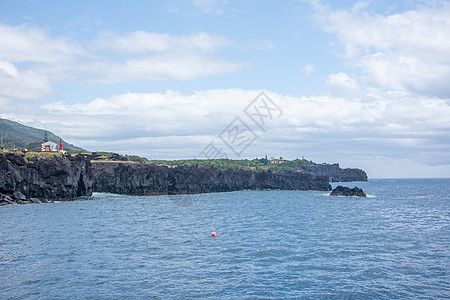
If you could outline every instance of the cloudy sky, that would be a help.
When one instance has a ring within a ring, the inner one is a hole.
[[[303,157],[317,162],[340,163],[341,167],[356,167],[365,169],[371,177],[450,177],[450,1],[322,1],[318,0],[260,1],[253,0],[71,1],[26,1],[0,0],[0,117],[52,131],[72,143],[92,151],[100,150],[140,155],[153,159],[204,158],[220,155],[232,158],[254,158],[266,155],[291,159]]]

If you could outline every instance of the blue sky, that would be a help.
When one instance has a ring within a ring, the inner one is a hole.
[[[371,177],[450,177],[450,84],[450,3],[446,1],[222,1],[216,0],[168,1],[10,1],[0,0],[0,116],[54,132],[72,143],[92,151],[101,150],[140,155],[155,159],[206,158],[204,149],[213,143],[215,149],[231,158],[252,158],[267,155],[291,159],[303,157],[318,162],[340,163],[342,167],[357,167],[365,169]],[[259,127],[245,109],[261,92],[279,109],[267,118],[263,127]],[[244,122],[256,138],[248,144],[229,145],[221,134]]]

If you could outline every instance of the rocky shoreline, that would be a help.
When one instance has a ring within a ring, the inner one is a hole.
[[[0,153],[0,205],[16,203],[32,203],[51,202],[57,200],[63,201],[74,200],[82,196],[88,196],[92,195],[92,191],[93,175],[90,161],[80,156],[55,156],[43,159],[33,158],[26,161],[23,154],[11,153]]]
[[[198,193],[225,192],[243,190],[273,189],[294,190],[318,190],[327,191],[332,190],[327,177],[299,172],[285,175],[268,171],[260,172],[241,170],[219,170],[213,167],[207,168],[192,166],[181,166],[173,168],[148,164],[105,163],[97,162],[92,164],[94,176],[93,190],[97,192],[107,192],[132,195],[190,194]]]
[[[93,161],[87,156],[79,155],[53,156],[45,158],[38,158],[34,157],[25,159],[24,154],[8,152],[2,152],[0,156],[0,205],[17,203],[24,204],[75,200],[79,197],[91,196],[93,192],[103,192],[132,195],[164,195],[224,192],[243,190],[258,190],[269,189],[292,190],[310,190],[331,191],[330,181],[336,180],[346,172],[337,165],[317,167],[321,170],[309,170],[286,173],[277,173],[269,171],[260,171],[238,170],[231,169],[221,170],[211,167],[185,166],[170,167],[151,164]],[[351,169],[354,175],[343,178],[352,179],[367,180],[367,176],[363,171],[356,169]]]

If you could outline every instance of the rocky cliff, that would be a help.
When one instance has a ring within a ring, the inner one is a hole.
[[[349,168],[341,169],[339,164],[314,164],[314,165],[302,167],[302,171],[305,172],[318,175],[327,176],[330,182],[342,182],[363,181],[368,181],[368,176],[364,171],[360,169]]]
[[[331,187],[329,183],[329,172],[324,175],[301,171],[293,171],[288,174],[277,173],[269,171],[258,171],[227,169],[221,170],[211,167],[184,166],[172,167],[138,163],[90,161],[88,157],[80,155],[72,156],[61,156],[57,155],[44,158],[33,157],[25,159],[24,154],[4,152],[0,152],[0,205],[15,203],[35,203],[59,200],[72,200],[82,196],[90,196],[93,191],[133,195],[152,195],[224,192],[251,189],[316,190],[330,191]]]
[[[150,164],[136,164],[109,162],[92,162],[94,178],[93,190],[97,192],[105,192],[134,195],[188,194],[193,193],[224,192],[251,189],[317,190],[332,190],[327,177],[299,172],[285,175],[271,172],[258,172],[242,170],[220,170],[213,168],[201,168],[194,166],[181,166],[172,168]]]
[[[46,202],[56,200],[72,200],[82,196],[90,196],[92,193],[92,188],[93,178],[90,161],[80,156],[71,157],[55,156],[39,159],[35,157],[25,161],[24,155],[16,153],[0,152],[0,204]]]

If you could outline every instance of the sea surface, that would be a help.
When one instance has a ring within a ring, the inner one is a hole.
[[[0,206],[0,299],[236,299],[450,299],[450,179],[378,179],[367,182],[350,183],[345,186],[360,186],[370,197],[330,197],[327,192],[311,191],[245,191],[196,195],[160,196],[143,197],[102,194],[72,202]],[[217,239],[211,236],[212,230],[217,232]]]

